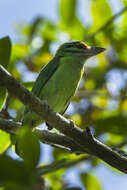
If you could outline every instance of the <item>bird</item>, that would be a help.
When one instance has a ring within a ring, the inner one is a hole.
[[[105,48],[90,46],[86,45],[85,42],[80,41],[76,41],[72,42],[68,42],[64,43],[60,46],[56,52],[55,56],[53,58],[47,65],[43,67],[34,84],[31,92],[42,100],[46,100],[49,105],[54,111],[59,113],[62,115],[64,114],[70,103],[71,99],[74,95],[76,91],[78,88],[79,84],[84,72],[84,65],[87,59],[104,51],[105,51]],[[32,111],[27,107],[26,106],[23,117],[22,122],[23,125],[27,125],[33,128],[37,127],[39,125],[44,122],[44,119],[42,118]],[[46,124],[50,127],[47,129],[52,129],[51,125]]]

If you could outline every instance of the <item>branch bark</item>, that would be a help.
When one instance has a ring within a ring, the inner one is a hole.
[[[70,167],[75,165],[81,162],[90,160],[91,159],[92,161],[92,157],[88,156],[85,156],[78,159],[76,159],[72,161],[68,161],[65,159],[58,161],[52,163],[46,166],[39,167],[38,170],[37,168],[39,174],[42,175],[47,174],[45,173],[53,172],[59,169],[64,168]]]
[[[112,166],[125,173],[127,173],[127,158],[113,150],[99,141],[95,138],[92,135],[89,129],[87,128],[86,132],[75,126],[75,125],[72,121],[68,120],[59,114],[54,112],[45,101],[42,101],[31,93],[23,86],[9,73],[1,66],[0,67],[0,86],[7,88],[10,94],[17,97],[21,102],[27,106],[33,111],[37,113],[41,117],[45,119],[45,121],[65,135],[70,138],[80,146],[82,151],[97,157],[101,159]]]
[[[21,123],[12,121],[6,119],[0,118],[0,129],[4,130],[6,132],[10,133],[15,134],[18,128],[21,127]]]
[[[48,144],[54,147],[62,149],[71,153],[81,154],[84,153],[79,145],[70,138],[64,135],[51,132],[47,130],[43,130],[39,128],[35,128],[33,132],[38,136],[39,140],[43,143]],[[10,134],[15,134],[15,136],[17,131],[22,125],[22,123],[18,122],[16,122],[9,120],[1,118],[0,119],[0,129],[1,129],[6,132]]]
[[[85,152],[82,151],[82,149],[79,144],[78,144],[73,140],[71,138],[64,135],[51,132],[47,130],[43,130],[39,129],[36,128],[34,131],[38,136],[40,141],[44,143],[49,144],[58,148],[65,148],[65,150],[70,152],[71,153],[81,154]]]

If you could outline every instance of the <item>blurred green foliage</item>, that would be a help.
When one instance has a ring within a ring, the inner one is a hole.
[[[87,126],[91,126],[95,129],[95,134],[98,138],[103,137],[102,139],[106,144],[114,146],[123,143],[122,148],[126,151],[126,146],[127,130],[127,44],[127,10],[122,13],[118,21],[114,19],[107,25],[105,25],[114,14],[109,0],[98,0],[90,1],[89,10],[91,14],[92,22],[86,25],[80,20],[77,11],[79,0],[59,0],[59,18],[58,22],[53,22],[42,17],[35,17],[32,22],[23,26],[19,35],[21,35],[23,40],[13,44],[11,53],[11,43],[9,38],[7,37],[0,39],[0,64],[2,65],[16,78],[26,87],[31,90],[33,83],[31,80],[31,75],[32,73],[35,77],[41,69],[52,57],[53,48],[64,42],[66,39],[75,41],[76,40],[80,40],[85,41],[88,45],[99,46],[107,48],[107,51],[88,61],[85,67],[85,72],[79,88],[72,100],[70,108],[66,113],[66,117],[73,119],[77,126],[83,129]],[[8,190],[33,189],[42,189],[43,185],[43,178],[40,180],[37,168],[38,166],[40,154],[40,149],[39,142],[36,136],[33,135],[29,129],[24,128],[18,132],[18,135],[20,155],[23,161],[14,160],[6,155],[8,148],[12,146],[10,135],[0,130],[0,182],[3,186],[0,188]],[[16,121],[20,121],[22,117],[24,106],[20,101],[11,97],[7,94],[6,90],[1,88],[0,91],[0,110],[2,109],[0,116],[7,119],[13,119]],[[48,190],[67,189],[80,189],[80,187],[70,187],[70,183],[64,179],[63,175],[65,175],[69,168],[68,167],[52,173],[48,173],[44,176],[47,180],[46,185]],[[92,172],[96,166],[100,164],[100,162],[94,158],[94,160],[89,160],[90,169],[87,169],[87,173],[80,173],[79,179],[84,189],[89,190],[95,189],[99,190],[102,189],[99,181],[95,175]],[[65,158],[72,160],[81,156],[72,155],[59,149],[53,148],[50,160],[55,161]],[[127,6],[127,0],[119,0],[122,5],[121,9],[125,6]],[[76,166],[78,171],[80,164]],[[10,54],[11,54],[10,64],[9,62]],[[84,9],[84,15],[86,14]],[[103,25],[104,27],[100,30]]]
[[[87,190],[101,190],[101,187],[97,178],[95,177],[97,176],[95,176],[90,173],[81,173],[81,180],[83,184]]]
[[[11,43],[9,37],[5,37],[5,38],[0,39],[0,64],[5,68],[7,69],[9,62],[11,51]],[[5,102],[7,97],[7,93],[6,89],[0,88],[0,111],[3,106]]]

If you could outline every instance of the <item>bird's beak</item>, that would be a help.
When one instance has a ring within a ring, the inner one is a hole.
[[[89,57],[90,56],[96,55],[106,50],[105,48],[97,47],[91,47],[88,46],[87,50],[86,48],[86,53]]]

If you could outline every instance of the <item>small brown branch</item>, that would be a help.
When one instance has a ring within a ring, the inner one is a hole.
[[[1,118],[0,119],[0,129],[1,129],[9,133],[11,133],[15,134],[17,130],[17,129],[21,127],[21,123],[12,121],[10,120],[5,119]]]
[[[83,157],[82,157],[78,159],[76,159],[72,161],[68,161],[65,159],[58,161],[57,161],[46,166],[39,167],[38,169],[38,173],[41,175],[47,174],[47,173],[56,171],[56,170],[69,167],[73,166],[81,162],[86,161],[91,159],[93,158],[89,156],[85,156]]]
[[[127,139],[126,139],[121,142],[117,144],[111,146],[114,148],[121,148],[125,146],[126,144],[127,146]]]
[[[73,140],[71,138],[64,135],[51,132],[47,130],[44,130],[36,128],[34,131],[38,136],[40,141],[43,143],[49,144],[58,148],[66,148],[64,149],[72,153],[81,154],[85,152],[82,152],[82,149],[79,144],[78,144]]]
[[[86,41],[90,39],[95,37],[95,35],[96,35],[107,28],[112,22],[125,12],[127,11],[127,7],[125,7],[117,13],[115,14],[103,25],[95,32],[91,35],[86,37],[84,40],[85,41]]]
[[[41,142],[44,143],[48,144],[54,147],[59,148],[63,150],[67,151],[71,153],[81,154],[83,153],[81,147],[77,144],[70,138],[61,134],[54,133],[46,130],[38,129],[40,128],[36,128],[35,127],[34,132],[38,137]],[[23,125],[19,122],[15,122],[10,120],[5,120],[7,119],[0,118],[0,129],[11,134],[16,134],[17,130]]]
[[[75,126],[73,122],[68,120],[59,114],[54,112],[45,101],[42,101],[31,93],[24,87],[10,74],[1,66],[0,67],[0,86],[2,86],[6,88],[12,95],[17,97],[20,101],[41,117],[45,119],[45,121],[65,135],[67,136],[76,142],[81,147],[82,151],[98,157],[103,160],[107,163],[121,171],[125,173],[127,173],[127,158],[121,155],[96,139],[91,135],[90,130],[83,131],[83,130]]]

